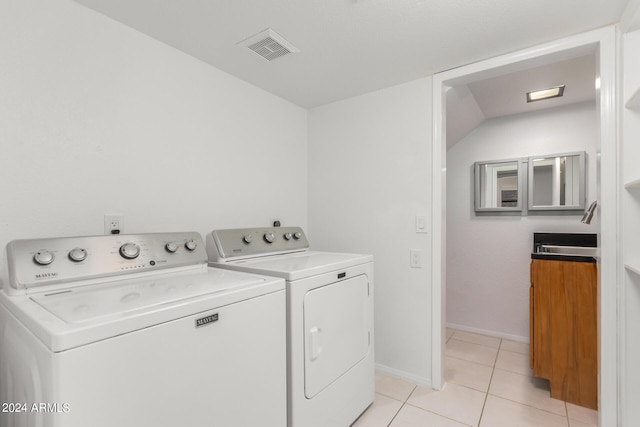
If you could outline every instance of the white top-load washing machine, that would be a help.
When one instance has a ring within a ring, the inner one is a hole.
[[[204,242],[198,233],[164,233],[156,234],[96,236],[12,241],[7,245],[9,280],[0,297],[0,425],[7,427],[142,427],[264,426],[281,427],[286,424],[286,386],[285,281],[281,279],[208,267]]]
[[[207,235],[207,249],[212,266],[284,278],[286,282],[287,305],[288,383],[288,426],[293,427],[310,427],[321,426],[347,427],[374,401],[373,298],[373,257],[366,255],[310,251],[306,236],[300,227],[274,227],[268,228],[217,230]]]

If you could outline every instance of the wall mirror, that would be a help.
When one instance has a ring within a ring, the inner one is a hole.
[[[475,212],[513,212],[522,211],[524,182],[523,163],[522,159],[508,159],[495,161],[477,162],[474,165],[475,181]]]
[[[585,172],[586,152],[576,152],[545,156],[529,157],[528,162],[528,210],[585,210]]]

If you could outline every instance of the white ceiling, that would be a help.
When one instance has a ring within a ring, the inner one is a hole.
[[[486,119],[502,116],[561,106],[595,99],[596,93],[596,56],[592,54],[525,70],[469,84],[469,88]],[[550,88],[565,84],[564,96],[560,97],[528,103],[526,101],[526,92]]]
[[[551,108],[559,107],[580,102],[596,101],[596,57],[594,52],[590,54],[574,57],[490,78],[475,81],[466,85],[453,87],[447,94],[447,148],[450,148],[485,120],[493,118]],[[530,103],[526,103],[526,92],[550,88],[565,84],[564,96]]]
[[[401,83],[449,69],[614,23],[620,19],[628,0],[282,0],[76,0],[76,1],[204,61],[228,73],[303,107],[309,108]],[[272,28],[301,51],[268,62],[237,43],[267,28]]]

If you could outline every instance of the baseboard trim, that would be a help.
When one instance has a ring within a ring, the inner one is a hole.
[[[495,331],[482,329],[468,326],[455,324],[447,322],[445,327],[466,332],[481,334],[509,340],[529,344],[529,337],[503,333]]]
[[[426,388],[432,388],[432,384],[431,379],[419,376],[400,370],[383,365],[379,364],[375,364],[375,368],[377,372],[387,375],[410,382]]]

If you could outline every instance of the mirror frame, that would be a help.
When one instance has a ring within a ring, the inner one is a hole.
[[[586,189],[586,151],[580,151],[578,152],[574,152],[554,154],[539,156],[534,156],[528,157],[528,192],[527,196],[528,202],[528,211],[585,211]],[[547,158],[568,157],[571,156],[579,156],[579,188],[578,195],[579,205],[562,206],[548,205],[533,205],[534,183],[534,170],[533,163],[534,159]]]
[[[522,212],[524,208],[523,200],[526,196],[525,189],[526,189],[525,182],[526,177],[525,168],[525,158],[513,158],[509,159],[504,159],[474,162],[474,207],[476,213],[490,213],[492,214],[507,213],[513,214]],[[518,198],[517,205],[513,207],[500,207],[492,208],[482,207],[480,204],[481,200],[480,175],[481,166],[488,164],[511,163],[515,162],[517,165],[518,192]]]

